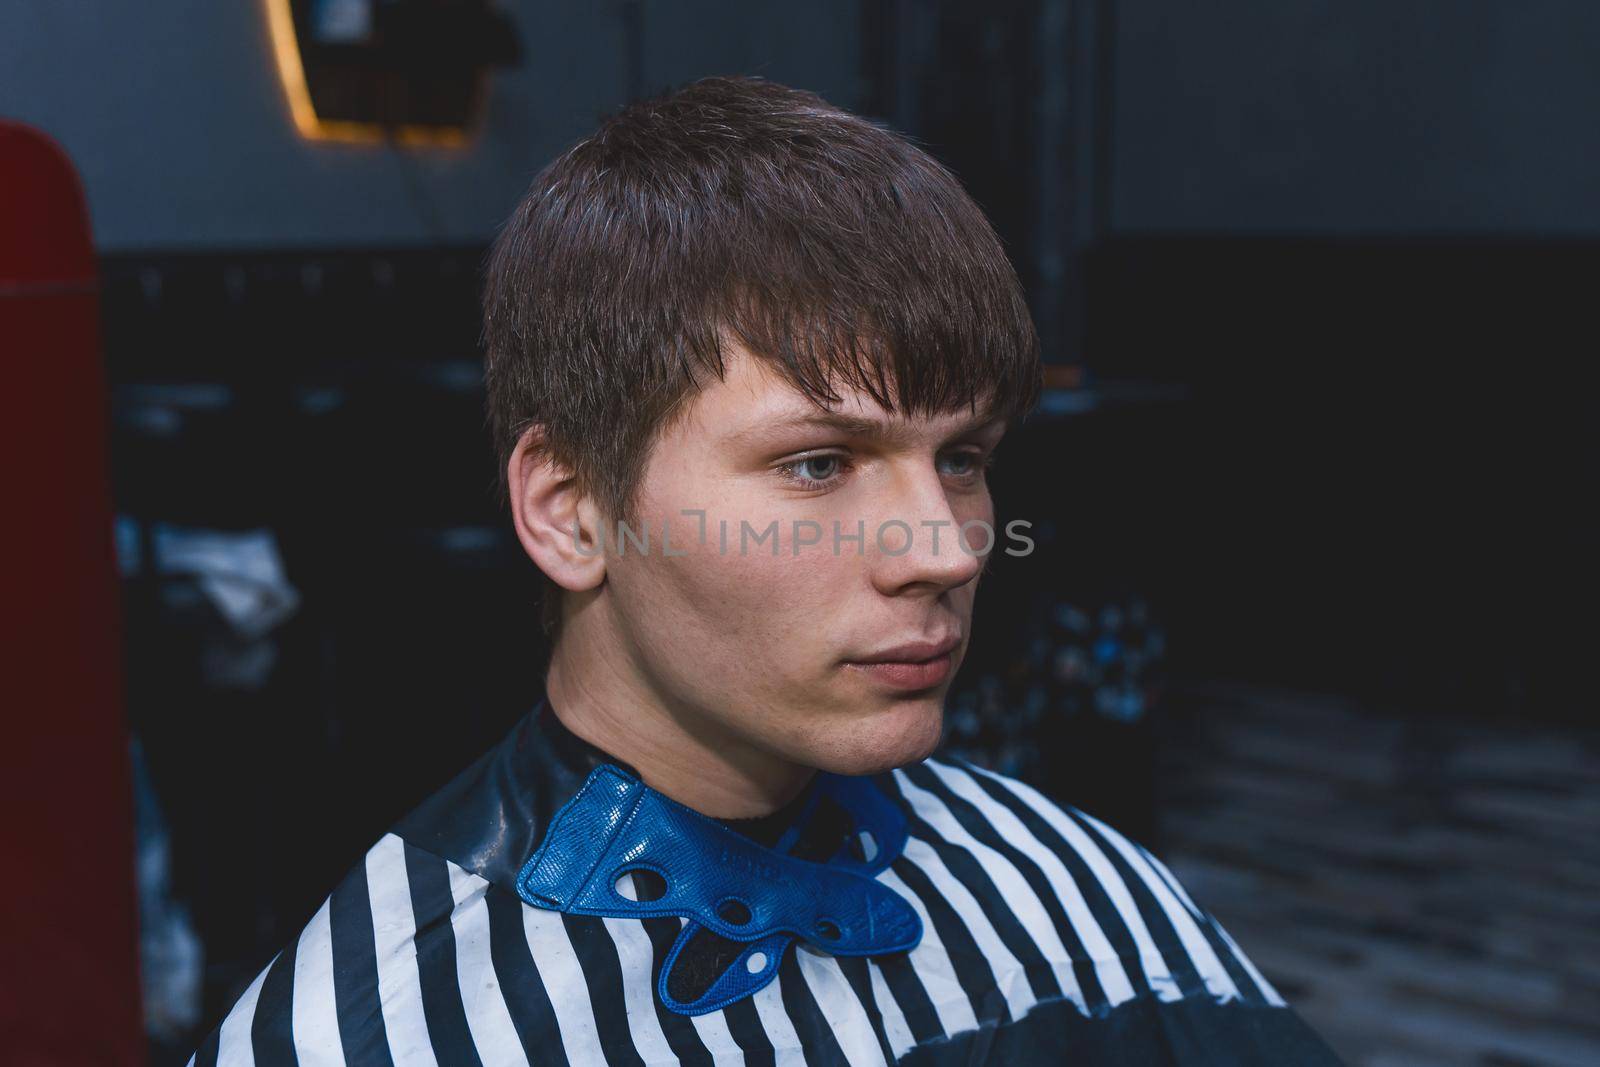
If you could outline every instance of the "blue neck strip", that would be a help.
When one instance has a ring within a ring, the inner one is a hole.
[[[791,941],[800,938],[833,955],[878,955],[909,950],[922,939],[922,923],[911,905],[874,877],[903,852],[907,832],[902,812],[868,779],[818,773],[817,795],[827,795],[852,816],[863,859],[846,843],[824,864],[788,856],[798,836],[800,823],[770,849],[662,795],[611,763],[595,767],[573,798],[556,814],[537,850],[520,871],[515,884],[519,896],[531,906],[576,914],[631,918],[671,915],[689,920],[662,966],[657,992],[666,1008],[684,1015],[701,1015],[753,994],[771,982]],[[742,952],[699,998],[685,1004],[668,995],[668,976],[683,949],[700,926],[744,945]],[[652,871],[665,881],[665,892],[651,900],[630,899],[618,882],[635,870]]]

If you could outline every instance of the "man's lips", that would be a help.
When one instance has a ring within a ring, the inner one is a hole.
[[[858,659],[848,660],[846,664],[890,688],[905,691],[916,691],[939,685],[949,677],[953,667],[953,651],[960,642],[959,636],[951,635],[937,640],[910,642],[887,648]]]
[[[915,663],[931,660],[949,654],[960,642],[959,635],[950,634],[931,640],[920,640],[903,643],[867,655],[851,658],[848,662],[859,664]]]

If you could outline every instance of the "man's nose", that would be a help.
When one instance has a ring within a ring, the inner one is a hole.
[[[974,580],[982,572],[992,541],[984,518],[952,508],[950,497],[937,471],[931,465],[897,475],[893,506],[868,523],[866,550],[872,562],[874,582],[882,593],[893,595],[924,586],[931,592],[942,592]],[[961,528],[964,521],[969,528],[965,536]]]

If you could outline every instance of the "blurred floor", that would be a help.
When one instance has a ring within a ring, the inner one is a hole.
[[[1600,731],[1393,716],[1341,698],[1236,686],[1204,686],[1174,692],[1160,755],[1162,853],[1199,902],[1213,912],[1284,994],[1354,1067],[1457,1065],[1560,1067],[1600,1064]]]

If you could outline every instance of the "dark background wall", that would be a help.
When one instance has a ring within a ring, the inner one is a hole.
[[[592,4],[511,0],[499,6],[516,21],[524,54],[521,66],[498,72],[481,131],[466,148],[407,152],[381,146],[304,141],[295,132],[280,87],[263,3],[161,0],[134,5],[65,0],[47,4],[9,4],[0,10],[0,111],[49,131],[77,161],[88,193],[97,241],[104,250],[340,247],[485,242],[542,165],[635,91],[650,91],[709,72],[749,71],[805,85],[845,104],[853,103],[859,81],[858,4],[836,0],[798,5],[692,2],[663,5],[605,0]]]
[[[1600,235],[1600,104],[1600,8],[1583,0],[1454,0],[1289,0],[1223,0],[1205,4],[1120,0],[1117,11],[1114,227],[1119,231],[1219,231],[1252,233]]]
[[[0,107],[51,132],[77,159],[89,192],[98,238],[103,249],[377,244],[485,240],[535,169],[631,91],[652,90],[713,71],[749,71],[812,88],[844,106],[872,106],[937,142],[961,129],[971,155],[1004,155],[1003,143],[1052,136],[1036,128],[1035,104],[1110,124],[1097,146],[1085,131],[1055,130],[1109,176],[1107,230],[1258,233],[1595,235],[1600,230],[1599,9],[1583,0],[1353,0],[1228,0],[1202,5],[1146,0],[1037,0],[984,6],[922,0],[838,0],[800,5],[720,2],[559,4],[519,0],[502,5],[521,26],[525,63],[498,74],[483,133],[466,151],[402,154],[381,148],[303,143],[284,112],[261,5],[175,0],[128,6],[64,0],[0,9]],[[885,52],[955,65],[919,74],[930,85],[919,104],[908,99],[916,70],[884,71]],[[1013,175],[1019,190],[1050,183],[1048,171]],[[82,91],[85,70],[108,91]]]

